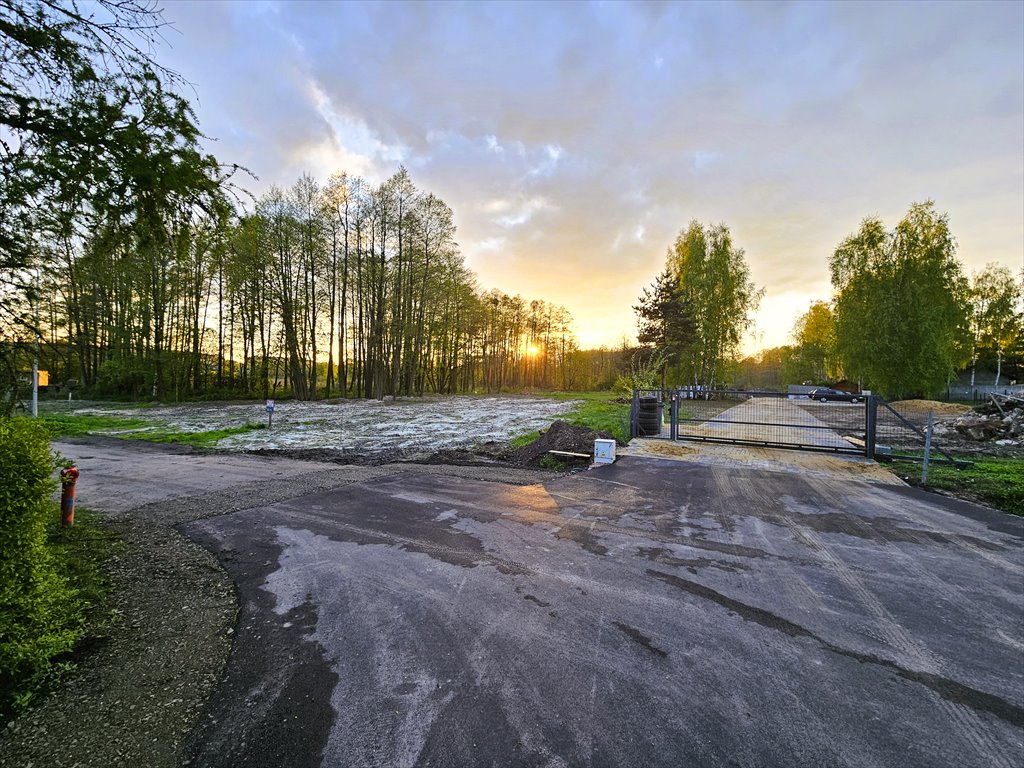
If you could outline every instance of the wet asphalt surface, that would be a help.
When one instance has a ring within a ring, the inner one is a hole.
[[[244,509],[181,523],[178,530],[212,551],[236,584],[241,604],[229,668],[186,747],[187,764],[199,766],[666,766],[1015,766],[1024,759],[1024,520],[907,488],[833,478],[630,457],[608,466],[527,486],[382,468],[374,477],[338,488],[296,490]]]

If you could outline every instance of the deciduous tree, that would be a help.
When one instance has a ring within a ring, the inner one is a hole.
[[[706,387],[716,385],[727,361],[734,355],[743,334],[752,324],[752,316],[764,292],[753,285],[743,250],[734,245],[728,227],[724,224],[708,226],[693,220],[687,229],[680,232],[667,257],[667,267],[674,276],[694,326],[694,338],[682,360],[685,376],[695,384]]]
[[[996,371],[994,386],[999,386],[1004,353],[1024,334],[1024,314],[1021,310],[1021,302],[1024,297],[1024,285],[1016,279],[1007,267],[990,263],[982,272],[974,275],[970,292],[972,346],[972,387],[974,383],[974,368],[980,351],[991,351],[996,359]]]
[[[829,383],[837,377],[839,370],[836,358],[835,324],[832,310],[825,301],[815,301],[810,307],[795,323],[792,335],[797,344],[789,364],[789,372],[795,374],[797,381],[810,380],[819,384]]]
[[[956,368],[966,360],[968,311],[967,284],[956,256],[956,243],[949,227],[948,216],[937,212],[932,201],[914,204],[893,230],[888,232],[878,217],[865,218],[859,230],[839,244],[829,262],[835,293],[835,322],[837,349],[846,374],[864,380],[864,384],[893,397],[938,393],[946,385]]]

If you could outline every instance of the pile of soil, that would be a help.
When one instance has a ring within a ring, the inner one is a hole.
[[[892,405],[902,414],[907,415],[911,413],[915,415],[922,414],[926,416],[929,411],[933,412],[936,417],[954,416],[961,415],[971,410],[970,406],[962,404],[920,399],[894,401]]]
[[[540,436],[537,440],[512,452],[510,459],[513,463],[522,466],[535,467],[540,466],[541,459],[553,450],[593,455],[595,439],[615,439],[610,433],[570,424],[561,420],[556,420],[547,430],[541,431]]]
[[[974,442],[989,442],[1004,446],[1017,446],[1024,445],[1024,401],[1008,400],[998,406],[994,403],[988,403],[944,424],[944,432],[952,431],[961,437]]]

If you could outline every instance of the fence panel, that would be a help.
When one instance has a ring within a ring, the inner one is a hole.
[[[843,453],[862,454],[866,452],[867,421],[865,403],[844,401],[817,402],[808,398],[783,394],[732,390],[637,390],[633,402],[646,410],[642,426],[636,418],[634,435],[640,436],[789,448]],[[666,414],[669,418],[668,431],[664,428]]]

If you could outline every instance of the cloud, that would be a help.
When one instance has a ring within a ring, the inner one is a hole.
[[[244,163],[260,176],[255,192],[270,184],[289,185],[305,170],[323,177],[342,169],[379,181],[405,162],[419,187],[436,193],[453,207],[466,260],[483,285],[567,305],[582,339],[616,340],[635,329],[631,304],[663,266],[666,248],[691,219],[728,223],[766,297],[759,319],[765,344],[785,343],[794,319],[811,298],[829,298],[827,259],[836,244],[868,215],[878,214],[891,226],[914,201],[931,198],[949,215],[968,271],[995,260],[1019,268],[1024,247],[1024,10],[1018,4],[657,4],[355,3],[169,3],[165,15],[181,29],[166,60],[195,84],[202,127],[219,141],[211,148],[224,160]]]

